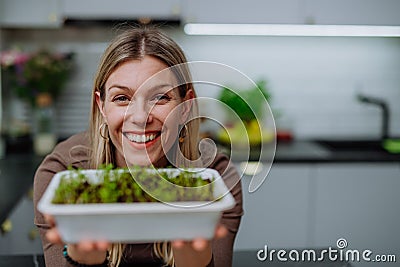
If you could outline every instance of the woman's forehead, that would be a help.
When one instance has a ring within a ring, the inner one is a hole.
[[[153,57],[146,57],[141,60],[131,60],[123,63],[114,70],[106,81],[106,88],[108,89],[116,85],[129,88],[135,91],[142,88],[146,90],[155,88],[160,89],[168,86],[172,88],[178,86],[176,78],[171,69],[166,66],[163,62]]]

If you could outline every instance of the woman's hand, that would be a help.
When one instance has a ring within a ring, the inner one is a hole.
[[[203,267],[208,265],[212,257],[212,250],[211,241],[203,238],[197,238],[191,241],[175,240],[171,242],[176,267],[185,266],[189,266],[194,267],[199,266]],[[110,243],[106,241],[80,241],[79,243],[73,244],[68,244],[68,255],[74,260],[83,264],[99,264],[103,262],[106,256],[106,252],[110,245]],[[51,228],[47,231],[46,236],[47,240],[54,244],[64,244],[57,228],[53,217],[45,214],[45,218]],[[227,235],[228,231],[223,225],[219,225],[215,230],[214,239],[224,238]]]
[[[191,241],[175,240],[171,242],[174,256],[175,264],[176,267],[185,266],[189,266],[193,267],[198,266],[204,267],[208,265],[211,260],[212,256],[212,250],[211,241],[203,238],[197,238]],[[219,225],[216,229],[214,236],[214,239],[218,239],[224,237],[229,233],[225,226]]]
[[[110,245],[109,242],[103,241],[95,241],[97,242],[89,241],[82,241],[75,244],[68,244],[67,253],[73,260],[83,264],[100,264],[104,262],[106,256],[106,252]],[[64,243],[62,240],[57,228],[56,229],[55,221],[53,217],[45,214],[45,219],[49,224],[51,228],[47,231],[46,236],[48,241],[54,244],[59,244],[63,245]]]

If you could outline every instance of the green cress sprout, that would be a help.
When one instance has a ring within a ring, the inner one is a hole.
[[[171,202],[180,201],[209,201],[213,200],[213,184],[210,186],[203,186],[211,183],[211,179],[204,179],[199,175],[195,173],[187,171],[181,171],[173,175],[169,172],[138,167],[131,169],[131,173],[128,169],[119,168],[113,169],[111,164],[100,168],[102,170],[96,182],[90,180],[82,170],[71,170],[62,176],[54,197],[52,201],[53,204],[75,204],[98,203],[121,203],[144,202],[156,202],[157,200],[145,192],[132,176],[140,180],[151,192],[155,192],[158,197],[161,192],[163,201]],[[179,186],[166,188],[166,182],[162,183],[160,179],[164,179]],[[198,187],[198,190],[188,190],[187,187]]]

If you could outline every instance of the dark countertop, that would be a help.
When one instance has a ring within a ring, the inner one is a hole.
[[[235,251],[233,257],[233,267],[259,267],[263,266],[274,267],[315,267],[319,266],[326,267],[351,267],[350,263],[343,261],[330,261],[327,255],[321,260],[317,260],[321,254],[320,249],[315,249],[316,255],[316,259],[314,262],[312,259],[303,261],[301,261],[301,256],[299,261],[290,261],[288,254],[291,249],[283,249],[287,253],[283,257],[287,259],[287,261],[278,261],[277,254],[272,254],[273,259],[272,260],[269,258],[264,261],[258,260],[257,255],[257,251],[251,251],[247,250],[239,251]],[[299,253],[300,256],[301,254],[302,249],[296,249]],[[275,253],[281,249],[275,249]],[[267,250],[270,252],[274,249]]]
[[[6,219],[8,215],[24,194],[32,187],[35,170],[39,165],[43,157],[36,156],[31,153],[24,154],[20,153],[15,154],[9,154],[4,158],[0,160],[0,224]]]
[[[337,141],[325,140],[296,140],[294,141],[277,143],[275,156],[273,159],[275,163],[331,163],[378,162],[396,162],[400,163],[400,154],[393,154],[388,152],[382,148],[379,141],[371,140],[356,141],[346,140]],[[231,156],[233,161],[245,161],[248,159],[251,161],[258,161],[260,158],[261,147],[252,147],[248,154],[245,149],[239,149],[233,152]],[[267,161],[272,159],[273,148],[273,144],[265,144],[262,148],[261,161]],[[222,150],[229,154],[229,150],[223,147]]]
[[[276,163],[335,163],[339,162],[343,163],[366,162],[395,162],[400,163],[400,154],[391,154],[382,149],[379,141],[370,140],[358,141],[296,140],[289,142],[278,142],[275,157],[272,157],[273,145],[269,144],[264,145],[261,160],[272,160]],[[5,158],[0,159],[0,224],[6,219],[8,215],[24,194],[31,188],[35,171],[44,157],[35,156],[32,152],[22,153],[8,153]],[[260,147],[252,147],[247,155],[246,150],[240,149],[232,153],[231,157],[234,162],[249,161],[257,161],[260,157]],[[226,147],[221,149],[227,151]]]
[[[0,266],[5,267],[45,267],[44,259],[43,255],[0,255]]]
[[[344,262],[321,261],[315,262],[310,261],[300,262],[291,262],[289,261],[285,262],[271,261],[267,261],[263,262],[258,260],[255,251],[235,251],[233,258],[233,267],[254,267],[259,266],[282,267],[312,267],[316,266],[337,267],[348,267],[352,266],[348,263]],[[0,256],[0,266],[7,267],[44,267],[44,259],[43,255],[14,255],[12,256]]]

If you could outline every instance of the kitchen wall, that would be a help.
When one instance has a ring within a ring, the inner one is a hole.
[[[266,79],[273,96],[271,103],[273,109],[279,111],[282,115],[277,121],[277,125],[282,121],[293,129],[296,139],[318,138],[379,138],[381,130],[381,112],[376,106],[369,106],[357,102],[355,95],[359,92],[387,100],[391,110],[390,134],[400,136],[400,38],[330,37],[272,37],[186,36],[179,27],[169,27],[164,30],[174,38],[182,47],[190,60],[199,60],[214,61],[232,66],[255,80]],[[90,103],[90,93],[92,82],[101,54],[109,41],[115,33],[116,28],[107,27],[75,28],[71,26],[62,29],[46,30],[2,30],[4,48],[19,45],[27,49],[32,49],[45,45],[61,51],[75,51],[76,66],[72,77],[57,104],[60,122],[59,135],[66,136],[86,128]],[[11,113],[25,119],[27,115],[19,105],[11,106]],[[218,95],[214,92],[200,92],[200,95]]]

